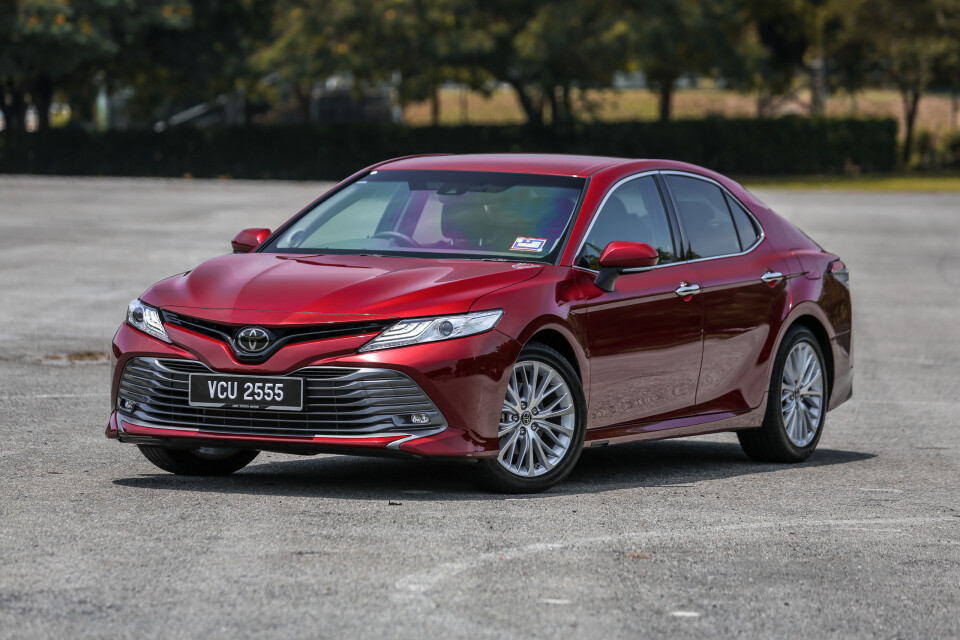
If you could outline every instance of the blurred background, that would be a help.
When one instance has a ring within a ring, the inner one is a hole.
[[[913,171],[942,173],[960,168],[960,0],[556,0],[327,0],[319,3],[276,0],[0,0],[0,173],[334,179],[386,157],[425,152],[546,151],[682,159],[738,175],[853,175]]]

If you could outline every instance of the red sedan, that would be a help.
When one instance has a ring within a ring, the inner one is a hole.
[[[233,251],[154,285],[130,306],[113,344],[112,412],[106,436],[137,445],[150,462],[172,473],[202,475],[228,474],[248,464],[260,452],[382,454],[464,459],[489,488],[511,492],[535,492],[556,484],[572,470],[583,448],[734,430],[747,454],[758,461],[800,462],[814,453],[828,412],[852,394],[851,304],[846,266],[736,183],[704,168],[670,161],[553,155],[463,155],[401,158],[372,166],[340,183],[276,230],[246,229],[233,240]]]

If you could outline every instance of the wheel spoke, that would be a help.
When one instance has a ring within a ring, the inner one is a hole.
[[[532,438],[528,435],[524,441],[526,457],[527,476],[533,476],[535,472],[534,461],[534,455]]]
[[[518,383],[516,371],[513,372],[507,390],[507,397],[504,404],[510,403],[511,407],[519,408],[521,401],[518,389]]]
[[[559,432],[568,436],[573,436],[574,430],[572,426],[567,426],[538,419],[534,422],[539,428],[548,430],[552,432]]]
[[[536,407],[541,403],[546,393],[546,391],[554,375],[553,369],[550,369],[545,376],[543,376],[542,382],[536,387],[530,403],[531,408]],[[537,385],[538,383],[535,377],[534,384]]]
[[[512,454],[515,448],[517,440],[519,436],[519,431],[515,431],[511,437],[505,442],[501,442],[500,453],[499,451],[498,459],[502,462],[511,458],[508,454]]]
[[[557,406],[564,401],[568,397],[568,393],[564,391],[564,393],[554,400],[554,402],[547,408],[542,410],[541,414],[544,413],[550,413],[556,410]]]
[[[552,455],[552,449],[544,443],[535,431],[533,434],[532,440],[536,447],[537,455],[538,460],[537,460],[544,469],[549,470],[553,468],[554,464],[549,459],[548,450]]]
[[[575,408],[571,403],[568,407],[554,411],[548,412],[543,412],[539,413],[537,417],[542,420],[573,414],[575,412]]]

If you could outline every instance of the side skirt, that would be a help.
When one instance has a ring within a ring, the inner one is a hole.
[[[632,442],[658,440],[759,427],[762,425],[767,403],[767,392],[765,392],[761,403],[756,409],[740,412],[729,412],[695,415],[658,422],[648,422],[600,428],[587,431],[584,448],[587,448]]]

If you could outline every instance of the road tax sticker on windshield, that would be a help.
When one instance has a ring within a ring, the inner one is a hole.
[[[511,250],[522,251],[528,251],[537,252],[541,251],[547,242],[547,239],[526,237],[517,237],[511,247]]]

